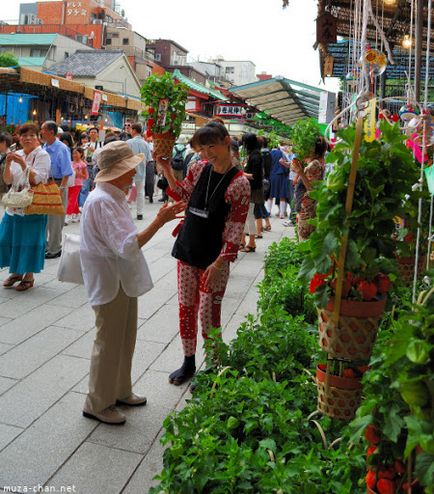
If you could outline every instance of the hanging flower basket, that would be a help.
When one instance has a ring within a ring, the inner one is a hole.
[[[161,134],[153,134],[153,145],[154,153],[157,155],[171,157],[174,145],[176,141],[176,137],[172,132],[168,132]]]
[[[414,279],[415,258],[413,255],[408,257],[397,257],[399,272],[402,282],[408,285],[412,283]],[[419,257],[418,266],[418,277],[421,278],[425,270],[426,260],[426,256],[424,255]]]
[[[343,377],[327,374],[328,372],[321,370],[318,365],[316,373],[316,378],[318,393],[318,400],[317,404],[319,411],[332,418],[344,420],[351,420],[355,415],[355,413],[361,401],[362,387],[359,377]]]
[[[188,90],[184,85],[177,82],[167,71],[163,76],[152,75],[146,79],[141,89],[141,94],[142,100],[147,108],[142,115],[146,118],[147,124],[147,135],[153,137],[154,147],[154,153],[161,156],[172,157],[172,152],[175,142],[181,131],[183,122],[185,118],[185,107],[188,97]]]
[[[371,354],[373,345],[375,341],[379,324],[385,310],[386,298],[368,302],[362,301],[342,300],[339,319],[337,324],[334,323],[333,318],[334,299],[331,298],[325,309],[318,309],[319,321],[319,340],[321,348],[334,358],[341,358],[355,360],[368,360]]]

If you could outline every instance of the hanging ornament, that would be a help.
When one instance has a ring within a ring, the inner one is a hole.
[[[362,67],[365,63],[367,65],[371,77],[376,77],[384,73],[387,67],[387,56],[382,52],[378,50],[374,49],[368,48],[359,61],[359,63]]]
[[[399,111],[399,116],[403,122],[409,122],[418,114],[414,107],[409,103],[407,104],[402,106]]]
[[[354,71],[350,71],[346,74],[345,79],[348,86],[352,87],[356,85],[357,83],[357,75],[356,71],[352,70]]]

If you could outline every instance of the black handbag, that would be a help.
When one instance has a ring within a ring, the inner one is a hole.
[[[167,179],[163,176],[161,176],[158,180],[156,185],[157,185],[158,188],[164,191],[168,186],[169,185]]]

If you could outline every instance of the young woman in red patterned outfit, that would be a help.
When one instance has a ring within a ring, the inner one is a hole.
[[[221,327],[221,304],[225,291],[229,275],[229,263],[236,259],[249,207],[250,197],[250,184],[243,174],[232,165],[231,156],[231,139],[224,125],[217,122],[210,122],[195,133],[192,140],[193,147],[200,152],[203,160],[190,166],[187,177],[181,182],[176,181],[171,168],[170,160],[165,160],[161,157],[155,157],[169,183],[168,195],[177,200],[183,200],[188,202],[185,219],[180,229],[172,253],[178,261],[178,288],[180,331],[184,354],[184,361],[181,367],[169,375],[169,383],[180,385],[193,376],[196,370],[195,359],[197,340],[197,324],[199,316],[204,339],[212,327]]]

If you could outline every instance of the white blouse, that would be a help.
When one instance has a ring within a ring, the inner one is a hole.
[[[41,183],[46,183],[49,177],[51,166],[51,160],[49,154],[39,146],[27,155],[25,155],[24,150],[20,150],[16,151],[16,154],[24,157],[26,164],[35,174],[34,181],[36,184]],[[12,177],[12,186],[16,188],[26,185],[26,177],[27,171],[22,169],[22,168],[17,162],[11,161],[10,170]],[[10,215],[16,214],[23,215],[23,209],[17,209],[7,208],[6,212]]]
[[[83,208],[80,229],[81,236],[80,243],[80,257],[84,283],[91,306],[97,306],[109,303],[117,296],[120,284],[128,297],[137,297],[149,291],[153,286],[148,266],[138,243],[137,236],[137,229],[132,219],[125,195],[119,188],[107,183],[98,183],[95,189],[89,195]]]

